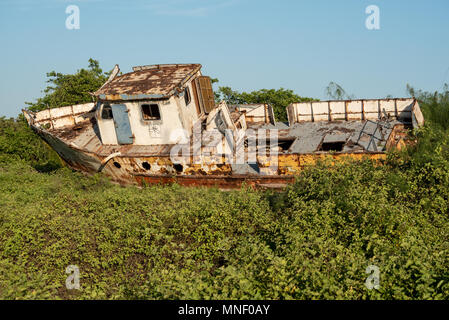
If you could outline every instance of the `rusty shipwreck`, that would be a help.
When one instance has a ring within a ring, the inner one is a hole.
[[[406,143],[408,130],[422,125],[424,121],[418,102],[412,98],[338,101],[321,101],[291,104],[287,107],[288,123],[276,122],[273,110],[269,104],[229,105],[224,102],[216,103],[210,77],[202,76],[200,64],[171,64],[134,67],[132,72],[121,75],[117,64],[106,83],[92,95],[95,102],[45,110],[35,113],[23,109],[24,115],[32,129],[50,145],[71,168],[88,173],[102,172],[120,184],[167,183],[175,182],[184,185],[200,185],[234,188],[244,184],[262,187],[281,187],[294,180],[295,176],[307,165],[328,155],[337,161],[346,157],[384,159],[388,149],[400,147]]]

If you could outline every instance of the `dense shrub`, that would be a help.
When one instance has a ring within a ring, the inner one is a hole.
[[[62,162],[56,153],[40,138],[29,128],[23,116],[21,116],[17,119],[5,119],[4,117],[0,117],[0,161],[4,162],[4,165],[19,160],[23,160],[38,171],[44,172],[48,172],[62,167]]]
[[[246,189],[230,192],[201,188],[184,188],[179,186],[123,187],[111,184],[102,176],[86,177],[62,167],[42,174],[36,170],[43,163],[53,161],[54,155],[17,121],[1,119],[0,141],[0,299],[60,298],[67,299],[380,299],[449,299],[449,207],[449,185],[448,126],[429,114],[446,112],[434,108],[447,108],[447,102],[434,95],[438,99],[423,95],[421,106],[428,121],[425,127],[412,133],[418,138],[418,144],[403,151],[389,154],[388,160],[381,167],[368,161],[341,163],[331,167],[325,162],[306,169],[291,186],[281,193],[265,192]],[[81,291],[65,289],[66,267],[73,264],[79,266],[81,275]],[[365,287],[366,267],[374,264],[380,268],[380,290],[369,290]]]

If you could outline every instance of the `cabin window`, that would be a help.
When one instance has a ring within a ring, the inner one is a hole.
[[[143,104],[141,108],[142,108],[142,113],[144,121],[145,120],[161,120],[160,112],[158,104]]]
[[[109,105],[105,105],[103,106],[102,115],[102,119],[104,119],[108,120],[113,119],[113,115],[111,106]]]
[[[188,87],[186,87],[184,91],[184,95],[185,103],[186,107],[189,103],[190,105],[191,99],[190,91]]]

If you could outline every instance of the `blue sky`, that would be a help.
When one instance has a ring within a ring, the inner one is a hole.
[[[369,0],[331,0],[297,1],[233,0],[139,0],[130,1],[108,0],[0,0],[0,59],[2,75],[0,79],[0,116],[16,116],[25,105],[24,101],[34,101],[46,86],[46,73],[53,70],[69,74],[86,65],[90,57],[99,60],[104,70],[110,70],[117,62],[123,72],[129,72],[134,65],[169,63],[202,63],[204,74],[220,79],[220,85],[246,91],[267,88],[289,88],[301,95],[325,99],[325,86],[331,81],[339,83],[346,91],[358,98],[382,98],[388,95],[399,97],[406,96],[405,87],[407,83],[421,89],[434,91],[442,88],[443,82],[449,82],[449,0]],[[80,9],[80,30],[68,30],[65,26],[67,5],[76,4]],[[365,7],[376,4],[380,9],[380,30],[367,30]]]

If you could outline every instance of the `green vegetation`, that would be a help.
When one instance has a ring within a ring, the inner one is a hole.
[[[272,105],[276,120],[277,121],[285,122],[288,121],[286,112],[286,108],[290,103],[300,102],[317,101],[317,99],[302,97],[296,94],[292,90],[281,88],[277,90],[273,89],[263,89],[247,93],[248,92],[238,92],[229,87],[219,87],[218,93],[216,95],[216,100],[223,100],[230,104],[242,104],[263,103],[267,103]],[[218,82],[215,78],[213,82]]]
[[[62,167],[63,165],[62,161],[54,151],[38,136],[29,128],[24,117],[22,115],[15,119],[5,119],[4,117],[0,118],[0,161],[7,161],[12,162],[23,161],[36,170],[42,172],[48,172]]]
[[[84,103],[93,102],[93,97],[89,94],[94,92],[104,84],[108,78],[110,72],[104,73],[100,66],[98,61],[91,58],[89,61],[88,69],[80,69],[74,74],[64,74],[53,71],[47,73],[48,80],[46,82],[50,84],[44,91],[44,97],[38,98],[36,102],[27,102],[30,111],[40,111],[45,109],[65,106]]]
[[[354,99],[354,95],[348,95],[344,89],[338,84],[334,82],[330,82],[328,86],[326,88],[326,94],[330,99],[337,100],[349,100]]]
[[[427,122],[423,128],[412,133],[420,141],[417,145],[401,152],[391,153],[383,166],[377,166],[369,161],[345,163],[330,167],[326,162],[307,169],[291,187],[280,193],[257,191],[245,189],[229,192],[203,188],[184,188],[179,186],[123,187],[112,184],[102,175],[87,177],[62,167],[57,156],[20,120],[0,118],[0,299],[7,299],[368,299],[449,299],[449,124],[449,91],[447,85],[441,94],[408,90],[418,96]],[[81,291],[65,289],[67,265],[78,265],[81,277]],[[380,290],[369,290],[365,287],[366,267],[374,264],[380,268]]]

